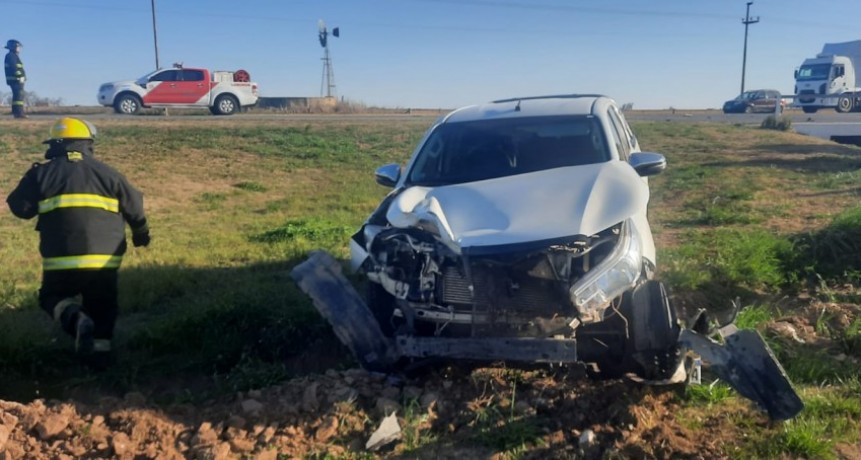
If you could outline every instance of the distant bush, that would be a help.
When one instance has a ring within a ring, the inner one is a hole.
[[[791,128],[791,120],[788,116],[783,116],[775,117],[775,115],[770,115],[766,118],[765,118],[761,124],[761,129],[767,129],[783,131],[789,131]]]

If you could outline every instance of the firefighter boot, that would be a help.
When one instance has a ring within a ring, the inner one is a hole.
[[[113,364],[114,358],[111,348],[111,341],[107,339],[95,339],[93,345],[93,353],[87,358],[87,363],[92,370],[97,371],[104,371]]]
[[[64,331],[75,338],[75,347],[77,353],[86,354],[93,352],[94,341],[93,334],[95,326],[91,318],[82,312],[80,304],[75,296],[61,300],[54,308],[54,318],[61,326]]]
[[[79,312],[76,325],[75,346],[76,352],[81,355],[91,355],[94,351],[94,339],[93,335],[95,327],[94,323],[91,318],[82,312]]]

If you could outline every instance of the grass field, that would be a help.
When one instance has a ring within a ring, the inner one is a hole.
[[[98,389],[132,389],[158,378],[181,375],[210,381],[207,392],[246,390],[292,377],[298,371],[286,364],[330,332],[288,274],[309,250],[322,248],[346,259],[348,238],[388,191],[373,181],[373,170],[381,164],[405,161],[433,118],[399,118],[386,121],[349,120],[265,121],[238,116],[229,118],[140,117],[101,121],[95,155],[123,172],[144,194],[154,241],[148,249],[130,249],[121,271],[121,314],[117,336],[118,365],[98,377],[76,371],[70,343],[36,306],[40,267],[34,222],[16,220],[7,209],[0,211],[0,365],[0,398],[24,399],[63,393],[68,387],[85,384]],[[738,321],[764,332],[808,406],[795,421],[770,427],[749,426],[732,412],[741,399],[721,384],[689,388],[676,418],[693,430],[709,417],[720,419],[727,433],[739,436],[736,445],[726,447],[729,457],[834,457],[837,445],[856,445],[861,439],[861,319],[859,311],[861,263],[860,150],[795,134],[734,125],[655,122],[634,123],[643,150],[664,152],[670,165],[665,173],[652,179],[651,219],[658,247],[659,271],[679,307],[721,309],[738,297],[746,307]],[[41,160],[43,139],[49,127],[45,121],[0,121],[0,189],[8,194],[31,163]],[[334,357],[309,370],[349,365],[349,357]],[[775,324],[791,324],[804,342],[787,338]]]

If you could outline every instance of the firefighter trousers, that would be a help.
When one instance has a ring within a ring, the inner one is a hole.
[[[55,317],[55,308],[64,300],[80,296],[80,310],[92,319],[94,326],[93,339],[112,339],[118,312],[118,269],[102,269],[90,270],[82,269],[80,270],[61,270],[43,271],[43,276],[41,288],[39,292],[39,304],[51,317]],[[57,318],[65,331],[74,337],[78,313],[72,310],[62,318]]]
[[[12,93],[12,115],[17,118],[21,118],[25,116],[24,109],[24,83],[15,81],[8,83],[11,89]]]

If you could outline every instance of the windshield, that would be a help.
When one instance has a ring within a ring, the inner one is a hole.
[[[800,68],[797,75],[796,80],[799,81],[822,80],[827,80],[829,77],[831,64],[817,64],[813,65],[805,65]]]
[[[740,95],[736,97],[736,100],[747,100],[754,99],[755,97],[755,92],[745,92]]]
[[[605,162],[610,158],[604,135],[597,120],[590,116],[556,116],[501,119],[441,124],[431,134],[418,154],[406,181],[414,185],[442,185],[463,183],[521,174],[554,168]]]

